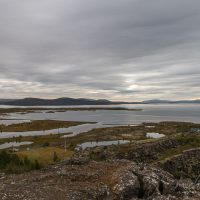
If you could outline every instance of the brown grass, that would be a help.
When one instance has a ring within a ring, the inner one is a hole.
[[[69,150],[65,151],[64,149],[56,147],[42,147],[44,148],[40,148],[34,149],[21,151],[16,153],[19,157],[26,157],[32,161],[37,160],[38,160],[38,162],[44,166],[55,163],[54,162],[53,159],[53,156],[55,151],[57,155],[59,160],[63,160],[72,156],[74,152]]]

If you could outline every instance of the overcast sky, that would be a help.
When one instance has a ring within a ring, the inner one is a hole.
[[[158,98],[163,99],[195,99],[200,98],[200,0],[194,0],[38,0],[0,0],[0,98],[40,97],[45,98],[68,97],[103,98],[114,100],[135,101]]]

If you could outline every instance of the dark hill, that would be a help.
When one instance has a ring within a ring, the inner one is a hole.
[[[23,98],[25,99],[21,99],[10,101],[5,101],[1,100],[0,103],[1,105],[5,105],[22,106],[57,106],[62,105],[60,106],[75,105],[103,105],[120,104],[117,102],[113,102],[106,100],[102,99],[96,100],[91,99],[87,99],[79,98],[81,99],[67,98],[49,99],[30,98]]]
[[[57,106],[84,105],[110,105],[129,104],[161,104],[165,103],[172,104],[191,103],[200,103],[200,100],[185,100],[179,101],[161,100],[157,99],[140,102],[130,102],[110,101],[105,99],[101,99],[95,100],[96,99],[77,98],[66,98],[62,97],[64,98],[52,99],[46,99],[34,98],[14,99],[13,100],[9,99],[0,99],[0,105],[22,106]]]

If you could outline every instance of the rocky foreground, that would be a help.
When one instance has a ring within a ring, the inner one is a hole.
[[[117,199],[125,200],[148,199],[153,199],[157,200],[166,199],[181,199],[179,200],[188,199],[200,199],[200,184],[194,184],[190,179],[176,180],[173,175],[157,167],[137,164],[131,161],[125,160],[118,160],[102,161],[98,162],[94,161],[79,160],[73,159],[75,160],[69,160],[54,166],[37,171],[35,171],[28,173],[16,175],[10,175],[0,174],[0,192],[2,200],[72,200],[81,200],[85,199],[89,200],[98,199],[112,200]]]
[[[54,165],[38,170],[20,174],[0,174],[0,199],[5,200],[137,200],[141,199],[156,200],[200,200],[200,137],[199,133],[186,133],[174,135],[158,140],[132,142],[124,146],[116,145],[105,147],[101,147],[87,148],[76,152],[73,157],[58,164]]]

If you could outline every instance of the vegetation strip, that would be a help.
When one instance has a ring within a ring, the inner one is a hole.
[[[10,113],[19,113],[24,114],[36,112],[41,111],[45,111],[55,113],[53,112],[58,112],[75,111],[88,111],[105,110],[117,110],[138,111],[142,111],[142,109],[136,109],[121,107],[76,107],[64,108],[66,107],[60,108],[54,108],[48,107],[44,108],[40,107],[36,107],[32,108],[0,108],[0,115],[4,115]]]
[[[17,132],[34,131],[39,131],[55,129],[60,128],[67,128],[73,126],[84,124],[84,122],[76,122],[66,121],[48,120],[33,120],[35,121],[20,123],[18,124],[4,125],[1,124],[0,127],[0,132]]]

